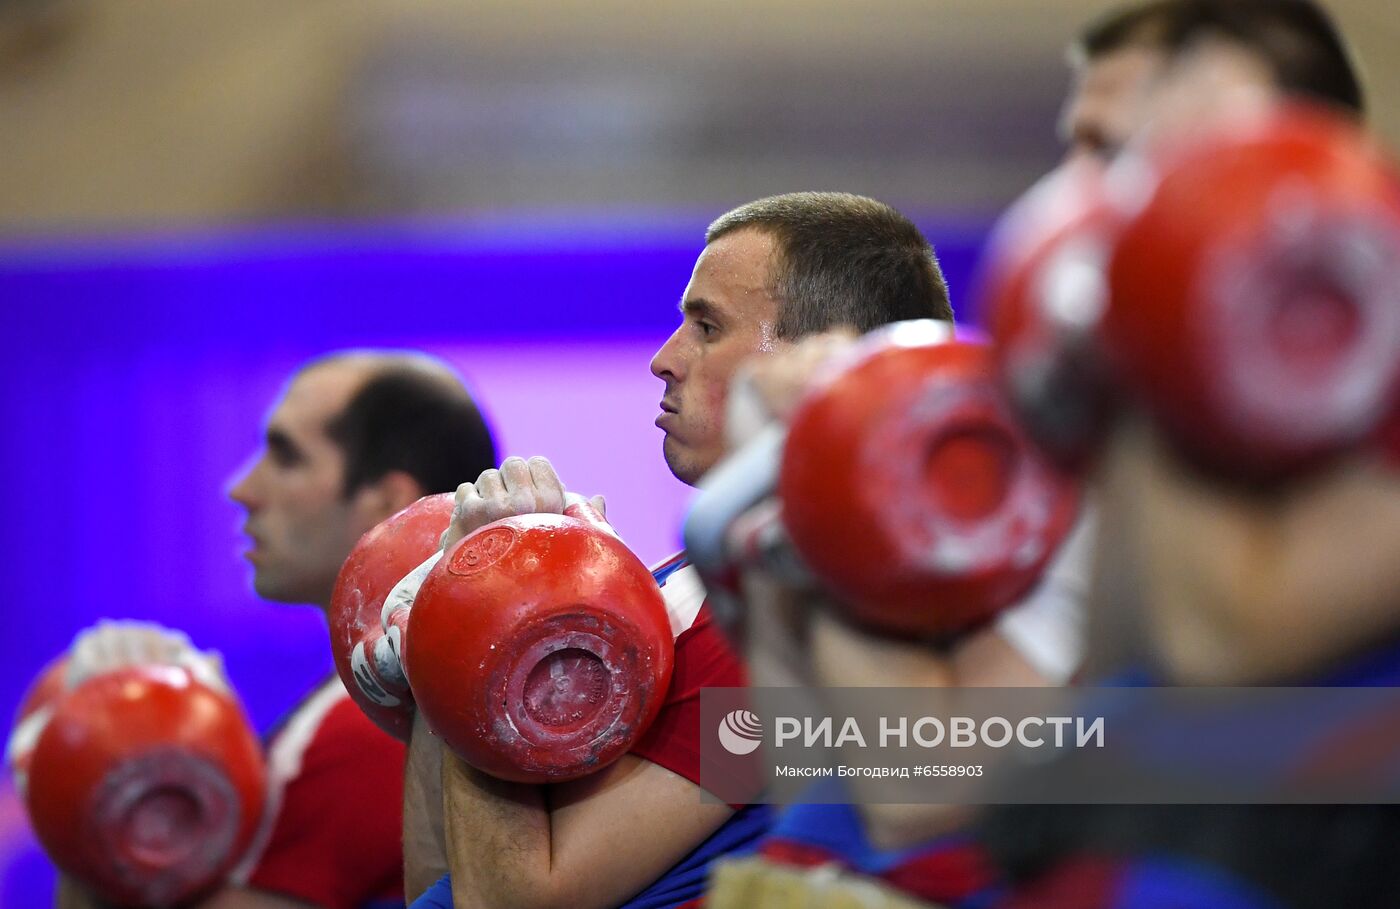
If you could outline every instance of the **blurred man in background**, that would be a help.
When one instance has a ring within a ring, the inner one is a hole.
[[[1222,83],[1212,83],[1218,74],[1230,79],[1237,90],[1241,84],[1271,86],[1282,93],[1326,104],[1360,119],[1365,113],[1364,95],[1351,56],[1329,13],[1313,0],[1150,0],[1117,8],[1086,26],[1068,51],[1075,82],[1061,115],[1060,130],[1070,156],[1091,155],[1110,159],[1154,115],[1164,78],[1173,70],[1198,69],[1190,89],[1196,105],[1211,103]],[[1214,59],[1208,66],[1199,66],[1201,53],[1208,51]],[[1177,72],[1178,91],[1185,87]]]
[[[456,374],[440,361],[414,353],[351,351],[320,357],[298,370],[268,417],[262,451],[229,492],[245,512],[254,590],[267,600],[327,607],[340,566],[361,534],[426,494],[454,490],[461,476],[477,473],[495,462],[494,442],[481,413]],[[202,904],[213,907],[287,907],[311,905],[344,909],[402,904],[401,809],[405,747],[373,724],[350,699],[339,677],[333,674],[288,713],[268,742],[269,795],[265,813],[251,850],[231,876],[229,886]],[[86,650],[104,654],[109,665],[169,657],[170,648],[190,647],[183,636],[149,627],[112,624],[85,635]],[[81,905],[90,898],[72,881],[63,881],[59,904]]]
[[[1136,135],[1177,131],[1187,136],[1224,111],[1286,97],[1315,102],[1359,121],[1366,113],[1365,94],[1354,59],[1328,11],[1314,0],[1147,0],[1115,8],[1087,25],[1068,50],[1075,81],[1061,115],[1060,127],[1069,160],[1110,161]],[[1100,610],[1090,614],[1089,623],[1123,648],[1133,647],[1132,612],[1124,610]],[[1093,675],[1111,671],[1113,663],[1133,656],[1099,647],[1090,650],[1085,669]]]
[[[1132,615],[1132,625],[1100,624],[1090,642],[1112,680],[1143,686],[1392,687],[1400,680],[1400,481],[1395,470],[1400,415],[1400,320],[1396,316],[1400,222],[1395,169],[1351,123],[1316,111],[1247,105],[1201,119],[1190,139],[1174,132],[1140,148],[1129,173],[1152,174],[1104,242],[1103,300],[1083,326],[1087,343],[1061,353],[1095,365],[1084,375],[1115,404],[1094,427],[1089,475],[1098,495],[1101,532],[1095,558],[1093,616]],[[1154,804],[1004,808],[987,813],[983,837],[1019,898],[1013,905],[1261,907],[1393,906],[1400,898],[1392,857],[1400,816],[1392,805]],[[1394,711],[1333,700],[1320,724],[1297,700],[1273,705],[1291,716],[1288,736],[1255,738],[1260,713],[1223,697],[1213,732],[1152,713],[1155,747],[1145,760],[1179,780],[1203,775],[1211,787],[1228,786],[1226,752],[1245,793],[1267,781],[1265,802],[1285,802],[1322,767],[1374,787],[1348,791],[1383,802],[1400,758],[1380,728],[1395,729]],[[1030,415],[1045,405],[1026,399]]]

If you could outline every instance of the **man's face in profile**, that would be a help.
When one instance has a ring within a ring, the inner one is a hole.
[[[724,413],[729,384],[740,364],[750,356],[787,346],[776,338],[775,328],[780,307],[772,292],[772,269],[776,253],[776,240],[768,233],[752,228],[743,228],[717,238],[701,253],[681,302],[682,323],[652,359],[651,372],[666,384],[656,425],[664,431],[663,454],[672,472],[686,484],[696,484],[725,454]]]
[[[1067,158],[1087,155],[1109,160],[1124,146],[1140,125],[1141,113],[1153,86],[1168,62],[1163,51],[1143,45],[1130,45],[1103,54],[1077,66],[1074,75],[1074,84],[1061,114],[1059,130],[1067,148]]]
[[[372,526],[344,491],[345,458],[340,446],[327,435],[326,426],[341,412],[366,377],[363,369],[347,362],[313,367],[296,376],[269,415],[263,448],[230,490],[230,497],[247,511],[244,531],[251,543],[244,556],[253,565],[253,586],[260,597],[276,602],[323,604],[328,599],[340,566],[360,534]]]
[[[1148,131],[1154,134],[1180,133],[1188,135],[1250,106],[1261,107],[1277,99],[1279,94],[1270,65],[1257,53],[1226,39],[1204,39],[1170,57],[1162,50],[1143,45],[1129,45],[1094,58],[1076,68],[1075,83],[1061,117],[1060,130],[1067,147],[1067,157],[1092,155],[1108,161],[1135,137]]]

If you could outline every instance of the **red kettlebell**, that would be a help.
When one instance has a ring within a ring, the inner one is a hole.
[[[53,682],[63,677],[63,660],[46,670],[27,699],[11,743],[11,759],[36,836],[54,863],[105,900],[116,905],[165,907],[181,904],[220,884],[250,844],[263,810],[266,781],[262,749],[238,702],[229,694],[198,681],[187,668],[169,665],[129,667],[94,676],[67,692]]]
[[[386,598],[402,579],[438,549],[439,539],[450,523],[454,500],[453,493],[426,496],[367,531],[351,552],[338,575],[328,614],[333,654],[337,671],[352,698],[379,727],[400,740],[407,741],[411,732],[414,709],[413,696],[404,677],[395,643],[385,632],[383,613]]]
[[[410,611],[390,620],[403,628],[404,665],[418,706],[430,726],[465,762],[497,778],[530,783],[560,782],[595,773],[625,753],[654,721],[669,688],[673,662],[673,637],[662,594],[650,572],[587,503],[576,503],[562,515],[533,514],[507,518],[482,527],[450,547],[423,582]]]
[[[1400,169],[1366,130],[1332,111],[1299,106],[1281,108],[1264,117],[1229,123],[1200,141],[1144,149],[1134,169],[1149,174],[1142,201],[1126,220],[1106,271],[1110,301],[1100,327],[1101,344],[1114,370],[1107,380],[1129,391],[1183,455],[1209,472],[1249,482],[1277,482],[1328,466],[1338,456],[1369,445],[1400,417]]]
[[[18,792],[22,795],[26,792],[29,766],[32,760],[34,745],[52,714],[54,703],[64,695],[67,689],[66,681],[67,665],[66,656],[60,656],[49,663],[32,682],[22,699],[6,749],[6,762]]]
[[[979,293],[996,345],[1002,379],[1020,420],[1048,453],[1067,466],[1080,466],[1089,459],[1115,407],[1114,384],[1102,381],[1104,369],[1096,343],[1097,325],[1108,305],[1107,264],[1122,216],[1110,201],[1102,164],[1077,158],[1045,177],[1008,211],[997,227],[980,270]]]
[[[1076,485],[1039,456],[1013,418],[1000,391],[992,353],[988,345],[950,339],[945,326],[927,323],[903,323],[870,335],[848,365],[806,395],[792,416],[776,484],[786,532],[805,566],[845,603],[853,620],[890,633],[934,637],[964,631],[984,623],[1028,593],[1071,528],[1079,505]]]

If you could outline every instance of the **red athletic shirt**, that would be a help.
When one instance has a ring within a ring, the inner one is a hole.
[[[376,727],[349,697],[337,675],[331,677],[298,706],[272,737],[268,745],[269,793],[266,812],[250,853],[233,875],[234,882],[333,909],[358,909],[385,901],[402,905],[402,787],[407,747]]]
[[[676,637],[674,669],[669,691],[655,722],[632,749],[631,753],[661,766],[695,783],[700,783],[700,690],[706,687],[742,687],[747,685],[743,667],[718,628],[714,626],[709,609],[704,604],[704,590],[695,568],[686,564],[683,552],[652,568],[661,586]]]

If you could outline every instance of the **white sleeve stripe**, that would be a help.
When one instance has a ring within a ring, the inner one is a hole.
[[[286,785],[301,772],[304,755],[325,718],[334,707],[349,696],[337,674],[329,680],[299,707],[271,743],[267,756],[268,789],[262,818],[248,851],[229,876],[230,884],[245,886],[261,861],[276,826]]]
[[[686,565],[672,573],[667,579],[665,586],[661,588],[674,636],[678,636],[693,624],[705,600],[705,591],[697,570],[693,565]]]
[[[1003,614],[997,624],[998,633],[1042,676],[1051,684],[1060,685],[1067,683],[1077,670],[1082,659],[1084,647],[1083,613],[1082,609],[1083,595],[1081,591],[1046,585],[1038,589],[1029,600]]]
[[[1086,645],[1086,613],[1095,521],[1092,509],[1086,504],[1075,528],[1058,553],[1054,556],[1041,581],[1026,599],[1003,614],[996,623],[998,631],[1036,671],[1053,684],[1064,684],[1071,679],[1082,661]]]

